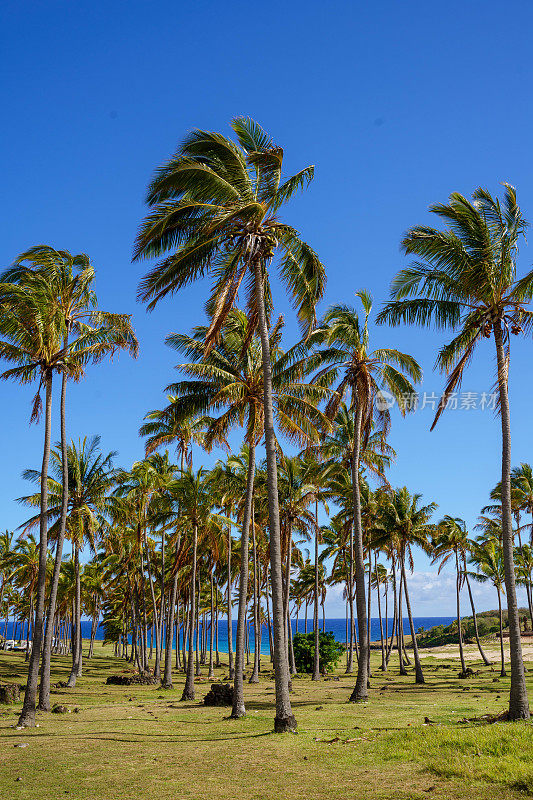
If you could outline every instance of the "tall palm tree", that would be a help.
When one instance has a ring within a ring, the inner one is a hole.
[[[320,348],[307,362],[307,370],[318,370],[314,380],[330,385],[336,384],[336,389],[326,407],[327,416],[334,418],[345,395],[350,394],[349,408],[354,417],[354,437],[355,445],[351,461],[353,515],[355,532],[354,551],[355,579],[359,645],[359,657],[356,683],[350,699],[354,703],[368,698],[368,669],[369,647],[367,624],[367,614],[359,471],[361,452],[365,447],[375,424],[385,437],[390,423],[390,412],[384,391],[397,402],[402,414],[411,407],[404,399],[414,392],[412,382],[421,380],[421,369],[412,357],[397,350],[389,348],[370,349],[369,320],[372,308],[372,298],[368,292],[359,290],[356,294],[364,308],[362,320],[354,309],[344,304],[330,307],[321,324],[309,339],[309,344]]]
[[[502,437],[502,472],[501,485],[503,552],[509,621],[511,665],[510,719],[528,719],[530,715],[522,654],[514,565],[511,494],[511,445],[508,376],[511,334],[529,333],[533,328],[533,312],[525,308],[533,295],[533,271],[517,279],[517,253],[526,227],[513,186],[505,184],[502,202],[483,188],[477,188],[470,200],[458,193],[451,194],[448,204],[433,205],[430,210],[445,221],[447,228],[442,230],[426,226],[417,226],[408,231],[402,243],[403,252],[423,260],[399,272],[392,284],[392,298],[377,319],[395,325],[404,323],[435,326],[455,331],[454,339],[440,349],[436,365],[449,376],[433,423],[432,430],[446,406],[450,394],[459,387],[465,369],[472,359],[477,346],[483,338],[493,337],[497,364],[497,379]]]
[[[430,552],[430,538],[435,532],[435,526],[430,523],[430,518],[438,506],[434,503],[420,505],[421,494],[410,494],[407,488],[403,487],[395,490],[383,504],[380,509],[380,516],[375,526],[376,535],[375,542],[379,547],[381,537],[385,543],[391,537],[397,553],[401,572],[401,583],[404,591],[411,633],[415,666],[415,677],[416,683],[425,683],[421,666],[407,583],[405,564],[407,560],[412,571],[413,567],[412,546],[417,545],[427,552]],[[399,620],[400,626],[403,621]]]
[[[244,427],[247,459],[247,474],[241,536],[241,563],[234,685],[234,703],[232,715],[235,719],[245,714],[243,679],[244,657],[244,632],[248,583],[247,565],[255,467],[255,449],[264,429],[262,352],[259,339],[250,329],[250,322],[244,312],[234,309],[227,317],[216,344],[205,354],[205,344],[208,328],[200,325],[192,331],[192,335],[172,334],[166,340],[171,347],[190,360],[176,367],[188,377],[167,387],[186,416],[195,418],[205,414],[206,428],[203,444],[208,449],[214,444],[225,444],[230,431],[237,425]],[[284,436],[301,445],[318,437],[317,429],[328,423],[316,405],[324,394],[322,388],[303,384],[293,372],[290,353],[284,354],[281,348],[283,324],[280,319],[269,332],[269,350],[272,363],[272,403],[278,429]]]
[[[43,631],[47,557],[47,480],[50,450],[52,414],[52,381],[54,372],[66,369],[62,344],[63,334],[61,320],[53,301],[53,296],[45,279],[40,276],[20,284],[0,284],[0,358],[16,365],[0,374],[1,379],[14,379],[23,384],[38,380],[38,390],[34,398],[31,421],[38,420],[41,409],[40,389],[44,386],[45,392],[44,436],[43,454],[40,475],[40,512],[39,567],[35,606],[35,618],[24,703],[19,719],[19,726],[34,726],[40,656]]]
[[[172,159],[158,170],[148,190],[147,201],[152,210],[142,224],[137,237],[134,258],[156,257],[172,251],[144,277],[140,289],[140,297],[152,310],[161,299],[209,273],[215,280],[207,308],[211,321],[206,337],[206,349],[212,346],[236,300],[239,288],[245,285],[251,336],[257,328],[260,333],[264,376],[264,422],[269,482],[270,548],[274,629],[274,649],[276,700],[275,730],[281,732],[296,728],[296,723],[290,704],[288,664],[284,646],[281,553],[277,491],[276,443],[272,402],[272,376],[268,329],[271,306],[269,267],[272,260],[277,259],[280,276],[294,301],[299,319],[306,334],[314,324],[316,304],[324,294],[324,269],[313,250],[303,242],[294,228],[280,221],[279,211],[294,193],[309,183],[313,176],[313,167],[309,167],[288,178],[283,178],[283,152],[254,120],[238,118],[231,123],[238,142],[217,133],[195,130],[185,139]]]
[[[69,377],[79,381],[83,377],[85,364],[96,362],[125,348],[135,357],[138,347],[129,316],[105,312],[98,309],[96,295],[93,289],[94,270],[86,254],[73,255],[67,251],[59,251],[47,245],[38,245],[24,252],[15,260],[14,265],[0,276],[0,293],[8,304],[22,292],[38,297],[48,305],[50,318],[54,317],[56,326],[56,349],[53,371],[62,373],[60,409],[60,426],[63,461],[63,483],[62,514],[48,604],[48,619],[53,620],[65,532],[68,497],[66,419],[66,390]],[[50,666],[52,635],[52,626],[47,624],[44,635],[39,706],[42,710],[49,710]],[[26,711],[25,718],[32,725],[34,697],[33,680],[28,680],[29,689],[25,696]],[[34,411],[38,410],[40,401],[37,393]],[[38,667],[30,663],[30,669],[33,673]]]

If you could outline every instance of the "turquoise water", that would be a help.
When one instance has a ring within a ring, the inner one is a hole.
[[[337,640],[341,642],[346,642],[346,623],[344,618],[328,618],[325,627],[326,631],[332,632]],[[413,619],[416,631],[421,627],[427,630],[435,625],[449,625],[455,617],[414,617]],[[219,623],[219,651],[224,653],[228,651],[227,636],[227,620],[221,619]],[[379,618],[372,618],[371,623],[371,641],[378,641],[380,637],[380,631]],[[262,634],[261,653],[269,653],[268,631],[267,627],[263,625]],[[82,632],[83,638],[90,638],[91,630],[91,621],[82,621]],[[403,623],[404,630],[406,634],[410,633],[408,618],[404,618]],[[97,640],[103,640],[103,630],[99,625],[96,635]],[[304,632],[305,625],[304,620],[299,619],[298,632]],[[7,639],[12,638],[13,625],[11,621],[8,626]],[[235,642],[236,620],[232,620],[233,642]],[[308,619],[308,632],[312,631],[312,619]],[[392,619],[389,619],[388,626],[389,636],[392,629]],[[253,626],[250,624],[250,636],[253,643]],[[296,621],[292,620],[293,632],[296,632]],[[17,637],[20,638],[20,626],[17,626]],[[0,631],[3,635],[4,627],[0,624]],[[322,631],[322,620],[320,620],[320,628]],[[385,620],[383,624],[385,629]]]
[[[339,642],[346,642],[346,623],[344,618],[331,618],[326,620],[325,630],[332,633]],[[449,625],[455,617],[445,616],[447,617],[413,617],[415,631],[422,627],[427,630],[435,625]],[[227,620],[221,619],[219,623],[219,652],[227,652]],[[371,641],[378,641],[380,637],[380,631],[379,618],[373,618],[371,622]],[[261,652],[269,653],[268,630],[264,625],[262,631],[262,637]],[[85,620],[82,624],[83,638],[90,638],[91,623]],[[410,633],[408,618],[404,618],[403,623],[404,630],[406,634]],[[299,619],[298,632],[304,632],[304,621]],[[96,637],[99,641],[103,638],[103,631],[99,626]],[[235,642],[236,620],[232,620],[233,642]],[[312,631],[312,618],[308,622],[308,632]],[[389,636],[392,629],[392,619],[389,619]],[[296,621],[292,620],[293,631],[296,632]],[[250,634],[253,642],[253,626],[250,626]],[[320,628],[322,631],[322,620],[320,620]]]

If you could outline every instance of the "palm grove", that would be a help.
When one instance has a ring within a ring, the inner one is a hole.
[[[525,585],[531,615],[533,475],[527,463],[512,469],[508,380],[511,336],[530,333],[533,274],[516,277],[517,250],[526,226],[512,187],[505,185],[501,201],[480,188],[469,199],[454,193],[448,203],[430,208],[443,221],[440,228],[417,226],[408,231],[401,246],[417,260],[393,279],[391,297],[374,319],[370,293],[356,291],[356,307],[335,304],[318,320],[316,307],[325,294],[325,270],[316,253],[283,218],[285,204],[314,178],[311,166],[287,178],[283,172],[283,150],[251,119],[232,120],[234,137],[194,130],[155,175],[147,190],[148,211],[135,242],[134,259],[156,259],[139,287],[139,298],[151,310],[192,282],[207,279],[206,324],[166,338],[178,358],[178,379],[166,387],[163,408],[149,411],[139,432],[145,441],[145,457],[127,469],[116,466],[116,454],[102,452],[99,437],[68,438],[68,381],[82,381],[86,370],[121,350],[135,357],[138,344],[128,315],[100,310],[90,258],[42,245],[24,252],[0,278],[0,354],[8,366],[1,377],[37,385],[30,419],[43,421],[42,468],[24,473],[37,490],[19,499],[29,510],[19,538],[7,531],[0,539],[0,607],[6,640],[9,618],[13,619],[13,638],[25,639],[28,679],[19,725],[34,726],[36,710],[50,711],[50,662],[54,653],[71,653],[70,688],[83,672],[81,614],[93,619],[87,658],[92,655],[99,619],[117,654],[170,689],[177,672],[184,672],[183,701],[195,699],[195,679],[206,666],[211,677],[220,664],[219,619],[227,618],[229,678],[234,681],[232,719],[246,714],[244,682],[258,682],[262,667],[261,630],[266,627],[275,682],[275,731],[291,731],[297,724],[291,706],[291,677],[297,672],[292,618],[303,618],[312,641],[312,679],[321,680],[320,646],[325,630],[324,603],[328,586],[342,585],[346,602],[346,672],[355,676],[351,702],[367,700],[370,681],[370,621],[376,599],[380,625],[381,671],[397,662],[401,675],[413,664],[415,682],[425,682],[408,590],[414,547],[422,548],[439,566],[452,565],[456,573],[457,629],[462,668],[465,672],[460,594],[467,589],[480,656],[488,664],[479,633],[471,586],[473,580],[488,581],[496,588],[500,610],[501,671],[505,674],[502,598],[507,607],[511,678],[509,719],[529,718],[515,585]],[[388,442],[391,397],[402,415],[410,411],[408,399],[423,376],[414,357],[392,348],[373,348],[373,324],[433,326],[449,331],[452,338],[438,351],[437,367],[448,377],[433,425],[438,421],[482,340],[494,340],[503,470],[473,537],[455,510],[438,520],[436,506],[404,487],[392,488],[386,470],[396,455]],[[276,278],[285,287],[301,327],[301,340],[285,349],[282,318],[275,315],[271,285]],[[51,443],[53,379],[60,385],[59,442]],[[193,452],[218,450],[222,456],[210,471],[193,462]],[[410,623],[411,642],[404,641],[404,612]],[[231,437],[242,439],[240,449],[231,452]],[[71,543],[71,557],[63,557],[65,538]],[[82,564],[83,549],[90,548],[91,559]]]

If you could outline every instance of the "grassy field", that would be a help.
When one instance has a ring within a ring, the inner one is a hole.
[[[186,798],[221,800],[229,796],[251,800],[347,798],[414,800],[418,798],[515,798],[533,794],[533,726],[528,723],[481,724],[467,719],[500,712],[506,708],[509,679],[498,679],[498,672],[471,660],[470,665],[481,673],[467,681],[459,679],[457,660],[432,657],[424,659],[427,684],[416,687],[412,677],[399,678],[396,663],[385,675],[375,668],[369,703],[355,705],[347,702],[355,678],[338,673],[334,678],[313,684],[306,676],[293,680],[293,707],[299,723],[298,735],[272,733],[274,686],[270,671],[263,674],[259,685],[246,686],[248,716],[240,721],[228,720],[226,709],[204,707],[201,702],[209,686],[206,667],[198,681],[196,702],[179,703],[183,682],[182,675],[175,676],[175,688],[106,686],[106,676],[126,670],[127,665],[98,644],[94,659],[85,662],[84,673],[75,690],[55,689],[52,700],[80,713],[38,715],[38,728],[19,730],[15,728],[19,707],[0,706],[0,798],[55,800],[66,797],[76,800],[180,800]],[[25,670],[22,654],[0,653],[0,682],[25,682]],[[54,659],[52,682],[67,679],[68,658]],[[533,697],[533,663],[527,663],[529,687]],[[217,671],[217,679],[226,676],[223,669]]]

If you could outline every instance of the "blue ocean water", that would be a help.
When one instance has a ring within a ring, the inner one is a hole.
[[[346,642],[346,622],[344,618],[326,618],[325,630],[333,633],[336,639],[341,642]],[[413,623],[417,631],[422,627],[427,630],[435,625],[449,625],[455,617],[413,617]],[[224,653],[228,651],[227,620],[219,619],[219,651]],[[378,641],[380,637],[380,627],[379,618],[371,618],[371,641]],[[261,653],[269,654],[268,628],[263,625],[262,630]],[[90,639],[91,629],[91,621],[82,621],[82,632],[83,638]],[[403,627],[406,634],[410,634],[408,618],[403,618]],[[100,625],[96,634],[96,640],[103,640],[104,632]],[[305,620],[299,619],[298,632],[305,632]],[[11,621],[8,626],[7,638],[12,639],[13,625]],[[233,632],[233,642],[235,642],[236,628],[236,620],[233,620],[232,628]],[[312,631],[312,619],[308,619],[308,632]],[[389,636],[392,629],[392,619],[389,619],[388,624]],[[250,636],[253,643],[253,626],[250,624]],[[296,632],[296,621],[292,620],[293,632]],[[4,626],[0,622],[0,634],[4,634]],[[17,627],[17,637],[20,637],[20,627]],[[322,630],[322,620],[320,620],[320,630]],[[385,630],[385,619],[383,623]]]

